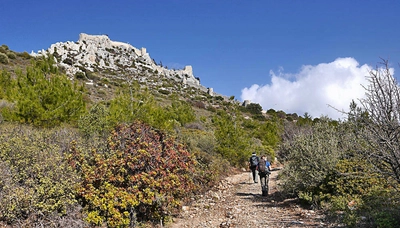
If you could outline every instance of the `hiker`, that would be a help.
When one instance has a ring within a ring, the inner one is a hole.
[[[253,152],[252,155],[249,160],[249,167],[252,173],[252,175],[254,183],[258,183],[256,169],[257,171],[257,166],[259,162],[259,158],[256,156],[256,152]]]
[[[262,155],[257,166],[258,174],[260,176],[260,180],[262,192],[262,196],[267,196],[268,194],[268,187],[269,175],[271,171],[270,164],[270,163],[265,155]]]

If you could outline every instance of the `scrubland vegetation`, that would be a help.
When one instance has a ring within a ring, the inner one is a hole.
[[[308,115],[300,116],[270,109],[264,115],[258,103],[242,107],[231,99],[227,100],[198,93],[194,96],[185,96],[172,92],[167,94],[145,88],[132,81],[113,81],[107,91],[98,93],[84,83],[84,74],[72,81],[55,65],[52,58],[29,58],[24,54],[12,52],[4,45],[0,48],[2,68],[0,72],[0,186],[0,224],[8,224],[16,226],[73,227],[100,226],[118,227],[149,226],[153,224],[168,223],[184,202],[214,186],[220,178],[236,172],[237,168],[247,167],[247,160],[252,151],[267,155],[271,161],[285,164],[280,179],[282,192],[288,196],[299,197],[306,205],[327,211],[332,217],[354,227],[398,227],[400,219],[399,200],[400,166],[399,119],[400,91],[385,62],[382,68],[371,71],[371,87],[365,88],[368,95],[359,108],[354,102],[346,120],[334,121],[326,117],[312,118]],[[96,94],[103,99],[95,99]]]

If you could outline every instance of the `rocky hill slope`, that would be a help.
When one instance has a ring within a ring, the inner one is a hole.
[[[200,78],[194,76],[192,66],[185,66],[184,69],[169,69],[154,61],[143,47],[139,49],[129,44],[112,40],[106,35],[89,35],[81,32],[78,41],[74,42],[70,41],[53,43],[47,50],[42,50],[37,53],[32,52],[31,56],[46,55],[50,54],[56,57],[59,65],[64,68],[67,74],[71,77],[85,77],[90,79],[89,75],[97,72],[108,73],[108,78],[131,79],[149,84],[156,84],[164,79],[169,80],[171,79],[185,88],[190,87],[206,92],[210,95],[220,95],[213,92],[213,88],[207,88],[200,84]],[[167,87],[162,89],[168,90]]]

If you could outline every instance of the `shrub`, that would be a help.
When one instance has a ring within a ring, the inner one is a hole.
[[[266,117],[264,115],[260,114],[257,114],[252,117],[256,120],[263,121],[267,120],[266,119]]]
[[[1,124],[0,129],[0,219],[1,220],[11,224],[20,224],[24,221],[29,221],[28,224],[33,224],[51,220],[67,215],[67,211],[77,206],[74,194],[74,187],[77,183],[77,177],[67,163],[64,154],[68,144],[75,136],[72,132],[63,129],[48,131],[44,131],[24,126],[18,126],[6,124]]]
[[[182,125],[184,125],[193,121],[194,121],[196,117],[194,112],[192,108],[187,102],[178,100],[174,100],[169,108],[168,106],[167,108],[168,112],[169,110],[170,118],[178,122]]]
[[[334,212],[343,211],[341,221],[351,227],[396,227],[400,214],[398,213],[400,198],[398,182],[391,178],[384,178],[375,167],[376,165],[367,160],[360,151],[372,148],[363,141],[355,139],[352,133],[354,129],[352,124],[347,122],[338,124],[334,121],[330,121],[325,118],[321,118],[310,125],[311,129],[309,133],[304,132],[299,134],[289,145],[288,157],[289,161],[282,172],[281,179],[282,186],[286,193],[296,194],[301,199],[310,204]]]
[[[375,223],[377,226],[378,227],[384,227],[389,228],[400,227],[400,218],[399,207],[396,211],[396,209],[392,210],[386,208],[376,213],[375,218]]]
[[[44,59],[40,59],[33,61],[31,66],[26,68],[26,72],[20,71],[17,72],[17,78],[13,80],[13,87],[10,91],[8,99],[16,104],[14,109],[3,110],[3,115],[6,120],[17,121],[25,123],[31,123],[37,126],[44,126],[49,127],[58,125],[67,122],[77,120],[80,115],[85,111],[85,104],[83,100],[83,87],[71,82],[65,75],[58,73],[58,69],[54,66],[54,61],[51,57]]]
[[[17,53],[17,55],[25,59],[30,59],[33,57],[27,52],[25,51],[21,53]]]
[[[327,175],[333,170],[342,154],[342,152],[339,146],[339,141],[336,129],[330,126],[326,121],[315,124],[312,131],[309,135],[305,134],[299,135],[295,139],[290,145],[288,149],[291,153],[287,156],[289,161],[282,173],[282,186],[287,193],[312,192],[322,184]]]
[[[0,53],[0,63],[7,64],[9,63],[9,59],[7,55],[3,53]]]
[[[11,73],[5,70],[0,70],[0,99],[6,99],[13,86]]]
[[[213,112],[217,112],[217,108],[213,107],[214,106],[209,105],[207,108],[208,111]]]
[[[7,52],[7,55],[9,59],[16,59],[16,54],[14,52],[10,51],[11,52]]]
[[[249,103],[251,104],[248,104],[245,108],[247,111],[253,114],[257,115],[257,114],[261,115],[262,108],[260,104],[253,103]]]
[[[107,132],[111,130],[111,124],[109,120],[107,118],[109,114],[109,112],[107,108],[102,104],[96,104],[92,107],[91,107],[88,113],[80,117],[78,121],[78,126],[81,131],[82,131],[85,138],[89,138],[92,136],[98,136],[96,135],[102,136],[106,134]]]
[[[392,187],[397,185],[394,181],[391,184],[390,179],[385,179],[378,173],[371,171],[372,167],[371,163],[354,155],[351,159],[344,159],[338,162],[335,172],[328,176],[326,183],[322,185],[320,194],[326,202],[330,202],[331,211],[345,211],[345,221],[348,225],[361,223],[365,226],[371,226],[378,225],[378,227],[398,227],[396,226],[388,226],[399,219],[399,204],[400,194]],[[370,218],[366,221],[357,221],[361,217]]]
[[[186,149],[181,145],[176,143],[174,139],[167,136],[163,133],[139,122],[128,125],[121,125],[115,129],[109,137],[107,146],[103,148],[94,148],[90,151],[83,151],[75,146],[71,151],[69,162],[80,174],[82,182],[78,190],[78,197],[82,201],[86,215],[86,220],[92,224],[101,225],[104,221],[110,227],[133,225],[138,221],[157,221],[164,220],[180,207],[181,200],[190,193],[194,187],[191,175],[194,170],[194,161]]]
[[[8,46],[3,44],[3,45],[0,46],[0,53],[7,53],[9,49],[9,47]]]
[[[80,71],[79,71],[75,73],[75,78],[78,79],[85,79],[86,77],[85,73]]]
[[[117,95],[110,103],[110,115],[109,117],[111,122],[116,125],[119,123],[133,122],[135,120],[139,120],[146,123],[159,129],[167,130],[171,130],[176,123],[173,121],[171,121],[170,114],[163,108],[157,104],[153,96],[147,91],[140,91],[139,86],[131,86],[129,89],[123,88]]]
[[[160,94],[169,95],[170,93],[170,91],[163,89],[159,89],[158,91]]]
[[[196,160],[195,172],[193,174],[193,180],[195,184],[196,188],[195,190],[197,193],[201,193],[207,190],[216,185],[219,180],[223,177],[230,173],[231,166],[227,160],[222,158],[216,151],[217,143],[212,133],[208,133],[200,130],[189,129],[185,129],[181,131],[179,136],[182,141],[184,141],[195,158]]]
[[[236,127],[236,123],[238,122],[239,114],[235,117],[230,115],[223,111],[218,111],[217,115],[213,117],[212,121],[213,121],[215,128],[214,134],[216,138],[217,144],[216,150],[221,156],[230,161],[231,165],[244,167],[244,166],[248,167],[246,162],[251,151],[251,141],[249,135],[240,127]]]

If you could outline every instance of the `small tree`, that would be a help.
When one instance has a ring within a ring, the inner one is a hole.
[[[176,100],[174,100],[171,105],[171,106],[167,108],[170,114],[170,118],[178,122],[182,125],[189,123],[195,120],[196,117],[191,105],[184,101]]]
[[[251,153],[250,136],[246,135],[244,131],[240,125],[240,120],[239,122],[240,115],[232,116],[223,111],[219,111],[216,116],[214,116],[212,120],[216,128],[214,132],[216,138],[217,144],[216,151],[224,158],[228,159],[231,165],[247,165],[246,161]]]
[[[108,119],[109,111],[106,106],[100,103],[94,105],[94,106],[90,108],[89,112],[79,118],[78,122],[78,126],[86,138],[90,138],[90,136],[95,136],[97,135],[102,136],[104,135],[111,130],[112,125]]]
[[[395,180],[400,184],[400,88],[398,83],[393,76],[387,60],[383,60],[381,64],[384,67],[377,67],[369,72],[368,80],[370,84],[364,87],[366,94],[365,98],[359,100],[363,108],[357,109],[353,106],[353,111],[349,115],[350,119],[357,120],[358,126],[356,134],[358,137],[366,142],[368,146],[362,151],[365,156],[375,167],[380,173]]]
[[[246,108],[247,111],[253,114],[261,114],[262,110],[262,108],[260,104],[252,103],[251,103],[247,105]]]
[[[37,126],[48,126],[46,127],[56,126],[63,123],[77,120],[81,114],[85,111],[85,104],[83,97],[84,87],[70,81],[66,75],[59,73],[53,59],[50,57],[33,61],[31,66],[27,67],[26,71],[18,70],[16,79],[12,79],[11,82],[2,82],[3,86],[6,83],[8,88],[6,95],[7,100],[15,103],[15,107],[2,110],[3,116],[8,120],[13,120],[21,122],[33,124]],[[7,74],[2,74],[2,81],[7,78]]]

